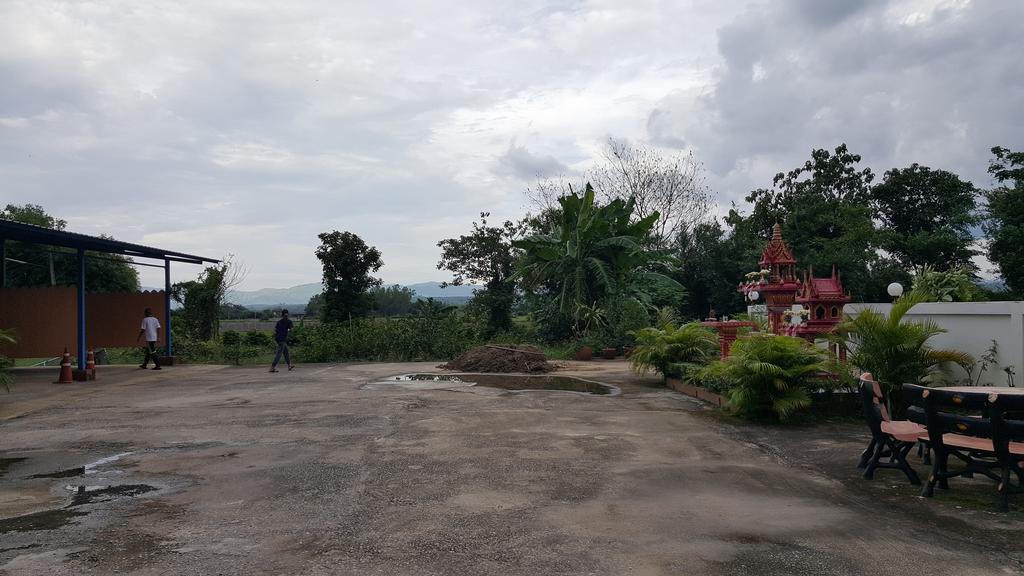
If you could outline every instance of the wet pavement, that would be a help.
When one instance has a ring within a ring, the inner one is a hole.
[[[787,574],[1024,574],[1024,517],[1019,506],[1003,516],[990,512],[992,485],[968,480],[932,500],[923,500],[893,472],[880,472],[875,482],[862,481],[853,466],[866,439],[859,425],[841,422],[782,428],[749,425],[629,373],[623,362],[571,363],[561,372],[616,386],[622,393],[612,397],[568,391],[523,391],[454,382],[425,386],[367,385],[404,374],[435,372],[432,364],[309,365],[274,375],[255,367],[176,366],[160,372],[104,367],[97,382],[53,386],[51,370],[20,372],[11,393],[0,400],[0,574],[531,574]]]

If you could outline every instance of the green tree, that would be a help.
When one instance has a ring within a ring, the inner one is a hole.
[[[962,267],[974,268],[971,259],[977,252],[971,248],[972,240],[971,228],[977,224],[976,199],[978,192],[974,185],[961,179],[955,174],[941,170],[933,170],[915,163],[907,168],[886,171],[882,182],[871,188],[871,204],[875,216],[884,227],[879,233],[879,244],[905,268],[916,268],[927,266],[939,271]]]
[[[225,303],[220,306],[219,317],[222,320],[227,320],[250,319],[254,317],[254,312],[244,306],[232,303]]]
[[[171,297],[183,306],[179,314],[185,333],[193,339],[204,341],[212,340],[219,335],[220,312],[226,292],[238,281],[229,258],[225,262],[207,267],[199,275],[196,280],[176,283],[172,286]]]
[[[382,285],[383,281],[370,275],[384,266],[380,252],[374,247],[370,247],[358,236],[350,232],[332,232],[318,234],[321,244],[315,252],[323,267],[324,303],[321,315],[323,320],[330,322],[338,322],[365,315],[372,309],[372,299],[369,293],[371,289]]]
[[[378,315],[387,317],[405,315],[410,313],[413,308],[413,299],[415,295],[415,291],[409,288],[396,284],[384,287],[375,287],[370,290],[370,295],[372,299],[374,313]]]
[[[324,303],[324,293],[319,293],[312,296],[309,300],[305,308],[304,313],[307,317],[319,317],[321,316]]]
[[[1014,152],[1002,147],[994,147],[991,151],[995,157],[990,163],[988,171],[1000,185],[984,193],[987,205],[987,217],[984,228],[989,240],[988,249],[989,260],[996,264],[1003,279],[1009,289],[1019,297],[1024,297],[1024,152]]]
[[[64,286],[77,284],[79,276],[77,254],[68,248],[12,242],[6,244],[6,255],[8,262],[6,285],[10,287],[34,287],[52,285]],[[86,291],[91,292],[131,292],[139,290],[139,278],[130,258],[119,255],[86,251]],[[9,220],[61,231],[66,228],[67,222],[49,215],[41,206],[32,204],[19,205],[9,204],[0,212],[0,219]]]
[[[424,299],[420,299],[416,301],[413,307],[413,312],[414,316],[425,318],[434,318],[451,314],[456,311],[456,307],[444,303],[431,297]]]
[[[634,297],[649,304],[652,295],[644,287],[653,284],[675,287],[680,298],[684,291],[677,282],[666,275],[678,263],[669,250],[648,249],[650,230],[659,217],[657,212],[633,222],[634,204],[632,200],[615,199],[605,205],[595,205],[593,188],[587,184],[583,195],[572,194],[559,198],[561,210],[559,223],[549,232],[514,241],[513,245],[524,250],[520,273],[527,287],[533,290],[541,289],[556,299],[561,313],[574,316],[578,331],[585,321],[576,312],[598,310],[613,296]]]
[[[438,270],[447,270],[453,274],[453,280],[442,285],[482,284],[483,288],[474,294],[473,303],[487,311],[488,332],[495,333],[508,330],[512,325],[511,311],[515,300],[514,266],[520,252],[512,243],[522,234],[523,226],[507,220],[499,226],[489,226],[487,220],[489,213],[482,211],[480,223],[473,222],[471,232],[458,238],[445,239],[437,243],[442,250],[442,256],[437,266]]]
[[[851,153],[843,143],[832,153],[824,149],[813,150],[809,162],[787,173],[777,173],[772,188],[754,190],[745,200],[754,206],[748,216],[741,215],[734,207],[726,218],[736,242],[736,248],[753,269],[775,223],[782,225],[783,235],[792,248],[800,266],[827,272],[835,264],[841,271],[844,285],[856,299],[872,299],[884,296],[885,279],[873,276],[872,272],[879,264],[876,233],[870,208],[872,172],[869,168],[858,169],[861,156]]]
[[[686,290],[687,300],[674,306],[687,318],[701,319],[713,308],[717,313],[732,315],[744,311],[744,297],[737,289],[746,273],[752,271],[751,254],[741,246],[737,246],[736,238],[728,236],[717,220],[698,224],[691,233],[681,235],[678,242],[678,250],[681,267],[675,276]]]

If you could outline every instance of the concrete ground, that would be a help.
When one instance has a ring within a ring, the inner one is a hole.
[[[856,424],[768,427],[737,423],[704,405],[629,374],[623,362],[570,363],[566,372],[620,385],[623,394],[611,397],[562,392],[510,392],[499,389],[428,383],[367,385],[389,375],[437,370],[430,364],[311,365],[271,375],[262,368],[179,366],[157,372],[105,367],[98,382],[53,386],[53,369],[20,372],[12,393],[0,397],[0,574],[130,574],[605,575],[749,574],[753,575],[924,574],[990,575],[1023,573],[1024,515],[990,513],[991,484],[968,480],[932,500],[919,499],[895,472],[880,472],[875,482],[862,481],[853,466],[867,438]],[[983,495],[984,506],[953,494]]]

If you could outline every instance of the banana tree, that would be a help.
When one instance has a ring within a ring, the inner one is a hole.
[[[545,288],[556,297],[561,312],[572,317],[580,306],[592,308],[598,306],[614,294],[624,295],[644,301],[648,291],[644,285],[667,286],[682,292],[682,286],[662,272],[679,262],[667,250],[650,249],[648,240],[659,215],[655,212],[645,218],[634,220],[635,200],[616,199],[605,205],[595,205],[593,189],[588,183],[582,196],[572,193],[559,199],[561,210],[550,232],[518,240],[512,244],[524,251],[518,275],[529,289]]]

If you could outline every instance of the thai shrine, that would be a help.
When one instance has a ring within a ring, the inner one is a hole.
[[[776,334],[800,337],[812,342],[832,331],[843,318],[845,304],[851,302],[851,296],[844,291],[838,270],[833,265],[831,277],[815,278],[810,268],[805,272],[802,279],[796,274],[796,260],[789,246],[782,238],[780,224],[774,224],[771,239],[762,254],[759,271],[748,274],[748,280],[738,288],[753,302],[763,296],[767,310],[769,331]],[[794,310],[794,304],[801,305],[800,309]]]

